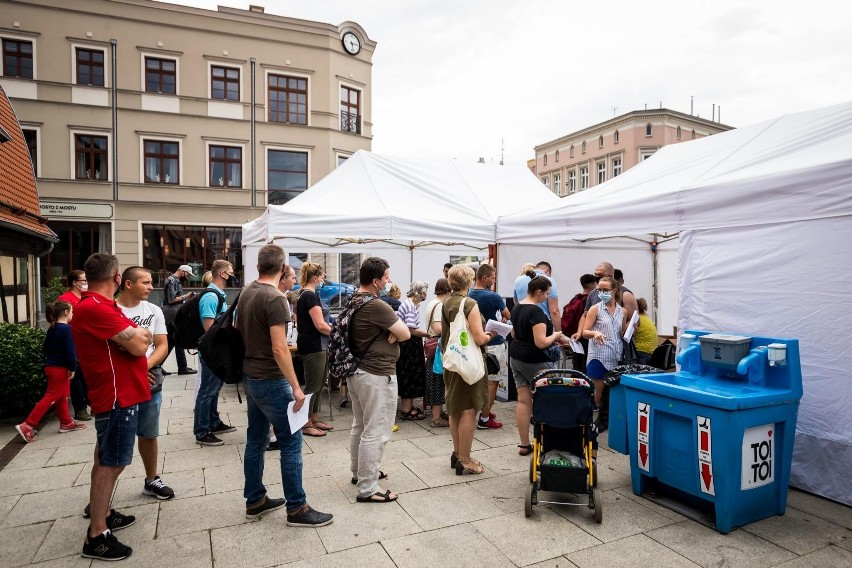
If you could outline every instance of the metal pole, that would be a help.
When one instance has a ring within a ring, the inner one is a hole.
[[[653,294],[653,316],[655,327],[658,323],[658,307],[659,285],[658,247],[658,243],[656,239],[651,244],[651,248],[653,272],[653,282],[652,286]]]
[[[251,133],[250,137],[251,141],[251,206],[255,207],[257,202],[256,191],[256,122],[255,113],[256,91],[255,77],[256,69],[256,60],[253,56],[250,60],[251,70],[251,107],[250,111]]]
[[[117,84],[117,39],[110,39],[111,49],[111,58],[112,62],[111,71],[111,94],[112,127],[113,141],[112,139],[113,187],[113,201],[117,201],[119,197],[118,194],[118,118]]]

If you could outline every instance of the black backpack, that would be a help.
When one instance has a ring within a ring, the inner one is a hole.
[[[197,349],[199,341],[205,332],[201,321],[199,304],[202,297],[208,293],[215,293],[218,297],[218,302],[216,314],[220,312],[225,299],[223,295],[219,294],[216,290],[209,288],[199,294],[195,295],[180,306],[175,315],[174,320],[174,338],[176,346],[185,349]]]
[[[353,295],[343,310],[335,320],[331,330],[328,351],[328,364],[329,376],[333,382],[339,381],[354,374],[360,362],[360,358],[355,356],[350,347],[350,331],[352,319],[357,311],[367,303],[377,298],[367,295]],[[367,350],[381,333],[380,331],[368,345]]]
[[[245,347],[242,335],[234,326],[234,313],[239,298],[239,294],[233,303],[223,315],[219,317],[201,338],[198,344],[198,350],[206,365],[214,375],[227,384],[236,384],[242,380],[242,370],[245,353]]]

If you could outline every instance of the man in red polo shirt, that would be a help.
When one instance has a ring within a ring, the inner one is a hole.
[[[123,314],[113,297],[122,283],[118,259],[109,253],[95,253],[86,260],[84,267],[89,286],[75,310],[79,319],[72,327],[72,335],[85,376],[96,427],[97,441],[91,478],[90,503],[87,510],[91,518],[82,553],[83,557],[105,560],[120,560],[132,555],[132,549],[118,541],[112,532],[132,525],[135,521],[134,516],[126,516],[108,507],[118,476],[131,462],[136,435],[139,403],[150,400],[151,396],[147,374],[146,352],[153,339],[150,330],[138,327]]]

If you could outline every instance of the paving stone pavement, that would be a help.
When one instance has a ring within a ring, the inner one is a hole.
[[[242,455],[245,439],[245,405],[238,402],[233,387],[225,385],[219,407],[225,421],[239,426],[237,432],[223,435],[224,447],[197,447],[191,432],[194,377],[172,375],[166,378],[163,395],[159,467],[163,480],[175,489],[176,498],[165,502],[141,495],[144,473],[138,453],[119,479],[112,506],[137,516],[137,524],[118,534],[135,552],[120,565],[189,568],[267,567],[309,568],[459,567],[463,566],[559,568],[653,567],[852,567],[852,508],[791,489],[786,514],[756,522],[724,535],[632,494],[628,458],[607,449],[603,435],[598,464],[605,519],[597,525],[589,508],[539,504],[529,520],[523,515],[529,460],[518,455],[513,403],[497,403],[495,412],[505,425],[501,431],[477,431],[473,455],[488,469],[483,476],[456,476],[448,466],[452,446],[448,429],[432,429],[428,421],[402,421],[387,447],[382,468],[390,477],[382,484],[401,494],[397,502],[378,505],[358,504],[350,481],[348,450],[351,410],[339,408],[335,392],[331,419],[327,395],[323,395],[322,415],[335,429],[323,438],[304,438],[304,483],[311,506],[335,514],[334,524],[316,529],[288,528],[283,510],[250,522],[244,516]],[[80,513],[87,503],[95,433],[91,421],[87,430],[59,435],[57,421],[46,423],[37,442],[24,446],[10,424],[0,425],[0,444],[22,444],[20,452],[0,473],[0,567],[81,567],[99,563],[79,557],[87,522]],[[282,495],[277,454],[268,451],[265,480],[272,496]]]

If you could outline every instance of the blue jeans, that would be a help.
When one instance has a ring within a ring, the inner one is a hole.
[[[223,381],[216,377],[199,356],[198,360],[200,365],[201,381],[195,403],[194,432],[196,438],[200,439],[222,424],[218,410],[219,393],[223,385]]]
[[[258,503],[268,493],[262,482],[264,467],[264,456],[269,438],[269,427],[271,423],[280,446],[280,460],[281,474],[287,510],[291,511],[301,508],[306,502],[306,496],[302,484],[302,434],[300,429],[291,435],[287,412],[288,403],[294,399],[291,387],[285,379],[261,380],[243,374],[243,380],[246,396],[248,420],[247,438],[244,456],[244,475],[245,479],[244,494],[247,506]]]

